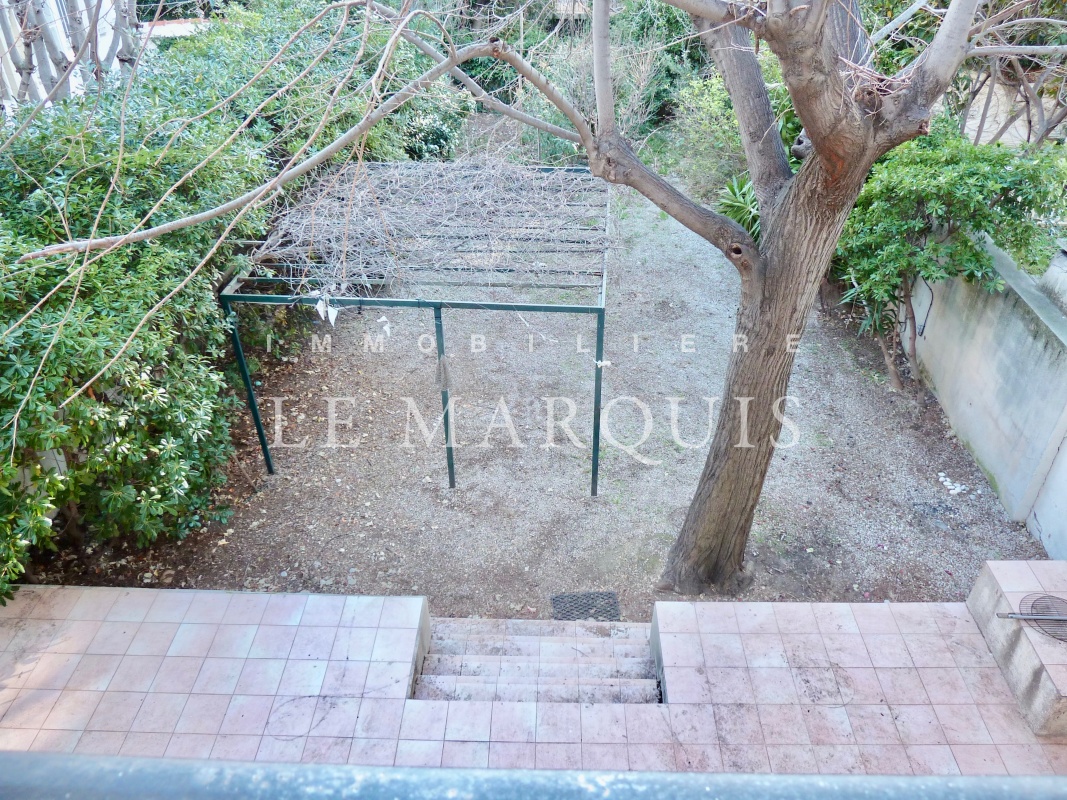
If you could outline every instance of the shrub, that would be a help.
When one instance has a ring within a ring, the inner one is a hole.
[[[957,275],[994,292],[1002,282],[980,240],[986,236],[1010,252],[1022,267],[1034,272],[1047,265],[1053,251],[1053,235],[1044,220],[1058,218],[1065,209],[1064,189],[1067,182],[1067,154],[1055,146],[1028,153],[1000,145],[974,145],[961,137],[950,119],[938,119],[931,134],[895,149],[875,166],[846,224],[833,264],[833,274],[848,287],[843,299],[864,309],[864,329],[883,336],[896,326],[899,303],[908,301],[915,281],[940,282]]]

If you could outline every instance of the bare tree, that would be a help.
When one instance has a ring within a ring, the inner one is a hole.
[[[896,74],[882,74],[873,66],[872,40],[891,41],[895,22],[870,36],[863,26],[858,0],[665,0],[691,14],[703,43],[723,75],[734,106],[762,221],[759,243],[733,221],[693,200],[642,162],[619,128],[613,90],[608,0],[594,0],[592,16],[594,120],[590,120],[518,51],[496,38],[456,48],[445,32],[433,38],[413,22],[444,18],[405,6],[398,10],[369,0],[350,0],[327,8],[364,9],[392,27],[391,41],[405,40],[436,64],[391,93],[381,94],[375,82],[368,110],[357,124],[309,157],[300,152],[272,180],[225,204],[184,218],[149,227],[150,215],[126,234],[63,242],[24,256],[22,260],[110,250],[244,210],[268,200],[279,188],[357,147],[370,128],[431,83],[447,76],[489,108],[581,145],[595,176],[632,188],[720,250],[739,272],[742,286],[735,336],[713,442],[686,518],[667,559],[660,588],[694,594],[710,586],[728,589],[743,581],[743,557],[752,520],[781,427],[794,353],[847,217],[875,160],[898,145],[925,134],[938,104],[968,59],[1025,59],[1049,71],[1040,92],[1061,85],[1067,46],[1017,44],[1011,33],[1026,24],[1067,28],[1062,19],[1028,19],[1029,0],[1021,0],[991,15],[979,13],[983,0],[953,0],[937,14],[940,20],[933,40]],[[485,92],[461,67],[470,60],[487,56],[511,66],[527,86],[542,93],[569,124],[569,128],[516,109]],[[792,150],[804,161],[794,173],[782,141],[756,54],[757,46],[769,47],[780,63],[782,76],[805,131]],[[1022,75],[1036,75],[1032,65]]]

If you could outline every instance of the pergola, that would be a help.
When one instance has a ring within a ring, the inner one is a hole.
[[[254,251],[253,266],[233,278],[220,294],[221,307],[232,322],[233,346],[268,473],[275,471],[242,346],[233,304],[311,305],[332,322],[338,309],[352,307],[426,308],[433,312],[439,377],[446,375],[443,309],[596,315],[597,328],[593,377],[592,458],[591,495],[597,496],[606,290],[606,255],[610,234],[610,194],[606,185],[583,168],[526,167],[499,161],[478,160],[453,162],[358,163],[326,176],[276,219],[270,236]],[[455,466],[448,380],[440,380],[449,487],[455,488]]]

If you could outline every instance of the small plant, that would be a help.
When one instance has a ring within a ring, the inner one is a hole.
[[[737,176],[721,189],[716,207],[718,211],[741,225],[753,238],[758,243],[760,238],[760,212],[754,188],[750,180],[744,176]]]

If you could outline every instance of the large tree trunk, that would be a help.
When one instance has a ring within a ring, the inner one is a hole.
[[[712,445],[682,529],[668,556],[660,588],[694,595],[713,585],[724,590],[735,590],[743,577],[742,566],[747,539],[761,491],[788,408],[785,403],[796,343],[803,331],[846,218],[860,190],[866,170],[861,167],[847,177],[847,185],[832,184],[816,160],[804,165],[777,205],[777,212],[767,221],[761,246],[765,271],[762,294],[743,292],[736,327],[736,334]],[[747,340],[747,350],[737,344]]]

